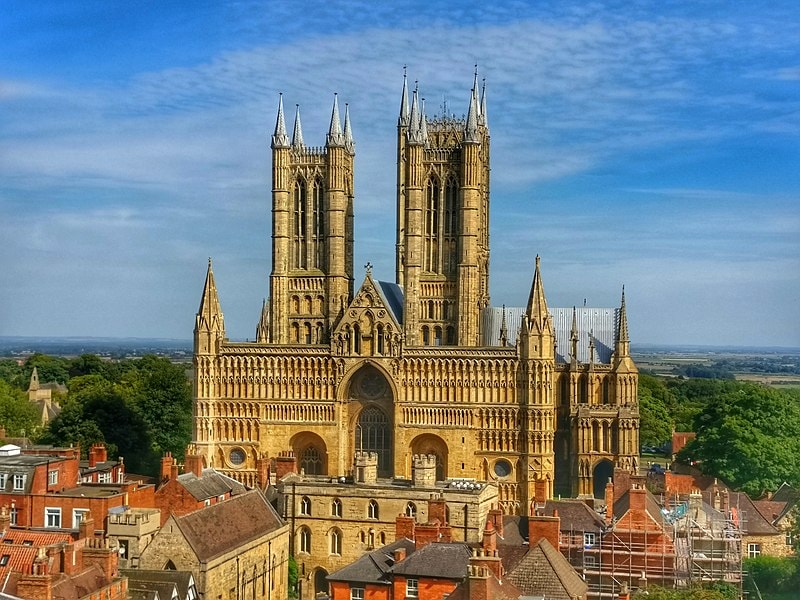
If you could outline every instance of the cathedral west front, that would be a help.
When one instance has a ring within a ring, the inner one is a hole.
[[[194,333],[194,445],[208,465],[253,486],[266,459],[291,451],[306,475],[352,476],[357,452],[376,453],[379,477],[411,480],[414,455],[435,456],[437,480],[467,479],[496,484],[501,509],[508,514],[526,513],[535,494],[600,496],[615,467],[633,471],[638,468],[639,422],[636,367],[631,359],[624,291],[618,308],[548,307],[543,278],[545,267],[536,256],[526,307],[491,307],[489,295],[489,257],[490,139],[485,92],[475,76],[465,119],[446,114],[429,118],[418,91],[403,81],[397,130],[396,266],[394,282],[379,280],[368,266],[364,275],[354,273],[354,144],[347,107],[342,117],[336,97],[324,147],[306,146],[298,110],[290,138],[281,98],[272,143],[272,262],[268,297],[257,325],[255,342],[229,342],[210,261]]]

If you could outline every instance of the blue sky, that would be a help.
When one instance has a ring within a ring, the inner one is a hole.
[[[486,79],[492,143],[491,303],[522,306],[527,298],[535,254],[541,254],[545,287],[551,306],[616,306],[625,284],[632,340],[639,343],[800,346],[800,6],[795,2],[457,2],[241,2],[3,2],[0,31],[0,335],[190,337],[208,256],[212,256],[228,333],[232,339],[253,338],[270,271],[270,136],[281,91],[288,106],[301,103],[306,144],[323,144],[334,91],[350,106],[356,146],[356,266],[371,261],[379,278],[393,279],[396,120],[404,64],[426,98],[429,116],[445,101],[454,113],[466,112],[474,63]]]

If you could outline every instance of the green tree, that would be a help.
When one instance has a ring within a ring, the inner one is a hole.
[[[703,472],[720,478],[752,495],[758,495],[767,490],[775,490],[784,480],[796,486],[800,481],[800,404],[793,397],[778,390],[751,383],[735,383],[722,386],[722,392],[711,399],[695,420],[696,439],[688,445],[681,454],[683,458],[700,461]]]
[[[8,436],[33,436],[40,427],[41,420],[36,405],[30,402],[25,393],[0,379],[0,423],[5,429]]]
[[[796,557],[778,557],[763,555],[757,557],[744,559],[743,569],[755,583],[759,592],[774,593],[787,592],[791,590],[795,582],[798,566]]]
[[[39,353],[35,353],[28,358],[25,363],[24,376],[24,385],[27,388],[33,368],[37,368],[40,383],[58,382],[65,385],[69,379],[69,360],[65,358],[46,355]]]
[[[671,439],[673,427],[673,420],[669,408],[669,393],[663,382],[654,377],[642,374],[639,379],[640,439],[640,444],[648,446],[660,446]]]

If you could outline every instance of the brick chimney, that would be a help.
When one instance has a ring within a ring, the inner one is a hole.
[[[286,475],[290,473],[298,473],[297,465],[297,461],[293,451],[288,450],[286,451],[281,451],[276,459],[276,479],[279,481]]]
[[[395,540],[406,538],[410,540],[415,540],[415,518],[401,514],[396,517],[395,528]]]
[[[265,490],[268,486],[270,482],[270,461],[263,453],[256,461],[256,470],[257,484],[260,489]]]
[[[547,487],[547,481],[543,479],[537,479],[534,483],[534,494],[535,500],[537,504],[544,504],[548,500]]]
[[[437,521],[424,524],[417,524],[414,531],[416,548],[420,548],[430,543],[437,542],[452,542],[452,532],[450,526],[446,524],[441,524]]]
[[[406,549],[402,547],[394,549],[393,558],[395,564],[396,564],[406,559]]]
[[[560,526],[560,518],[557,511],[554,511],[553,516],[535,515],[528,517],[529,547],[535,546],[541,538],[545,538],[552,545],[554,549],[559,550]]]
[[[431,523],[437,520],[441,525],[445,525],[448,523],[447,514],[447,504],[442,493],[435,493],[430,495],[428,502],[428,522]]]
[[[171,452],[167,451],[164,455],[161,460],[160,476],[160,480],[163,481],[173,478],[172,473],[172,467],[174,463],[174,460]]]
[[[9,510],[7,506],[3,506],[0,510],[0,536],[6,532],[10,528],[11,524],[11,516]]]
[[[605,498],[606,508],[605,521],[607,525],[611,524],[613,520],[613,506],[615,502],[615,485],[609,477],[609,481],[606,483],[605,492]]]
[[[102,443],[97,443],[92,446],[90,450],[90,463],[92,451],[94,452],[96,462],[107,462],[107,451],[106,446]],[[90,464],[90,466],[95,466],[93,465]]]
[[[631,487],[631,476],[630,472],[624,469],[618,467],[614,469],[613,476],[613,489],[614,493],[613,498],[614,503],[620,499]]]
[[[469,600],[490,600],[489,591],[489,585],[490,571],[486,567],[470,565],[468,570]]]
[[[30,567],[30,571],[25,573],[18,581],[16,595],[21,598],[29,600],[52,600],[53,596],[53,575],[49,573],[49,559],[46,554],[44,548],[40,548],[32,566]]]
[[[89,468],[94,468],[97,463],[97,458],[95,446],[94,445],[89,448],[88,457]]]
[[[497,546],[497,533],[491,521],[487,521],[486,525],[483,532],[482,544],[482,548],[485,552],[486,550],[492,551],[496,550]]]
[[[502,538],[504,535],[503,515],[502,511],[498,508],[492,508],[489,512],[487,518],[490,522],[491,521],[496,531],[498,536]]]
[[[86,512],[83,517],[79,523],[79,532],[78,539],[87,539],[95,537],[94,520],[90,512]]]
[[[202,476],[203,466],[203,457],[197,451],[195,444],[190,444],[186,452],[184,462],[184,473],[192,473],[199,478]]]
[[[84,568],[87,568],[95,564],[99,566],[106,578],[110,580],[118,575],[118,567],[119,555],[116,548],[110,546],[107,538],[98,538],[94,539],[87,539],[83,551],[83,560]]]

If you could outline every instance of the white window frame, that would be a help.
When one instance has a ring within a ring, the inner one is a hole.
[[[588,554],[590,555],[584,555],[584,567],[588,569],[595,569],[597,566],[597,559],[594,555]]]
[[[364,600],[365,596],[365,589],[362,587],[351,587],[350,592],[350,600]]]
[[[13,525],[17,525],[18,523],[19,513],[19,509],[13,506],[10,510],[10,514],[11,524]]]
[[[761,555],[761,543],[748,543],[747,548],[748,558],[753,558],[757,557]]]
[[[60,507],[45,507],[44,514],[44,524],[45,528],[61,528],[62,524],[62,512]]]
[[[596,534],[593,532],[584,532],[583,539],[584,547],[593,547],[596,543]]]
[[[89,509],[81,508],[72,510],[72,529],[78,529],[80,524],[89,513]]]
[[[55,470],[50,470],[48,473],[48,486],[53,485],[57,485],[58,483],[58,475],[59,473],[57,469]]]
[[[8,480],[8,474],[6,473],[0,473],[0,490],[4,491],[6,486],[7,486]]]
[[[406,579],[406,598],[419,598],[419,580],[414,578]]]
[[[111,473],[107,471],[103,472],[99,472],[98,475],[98,483],[106,484],[111,483]]]
[[[13,491],[24,491],[25,487],[26,475],[17,473],[13,477]]]

